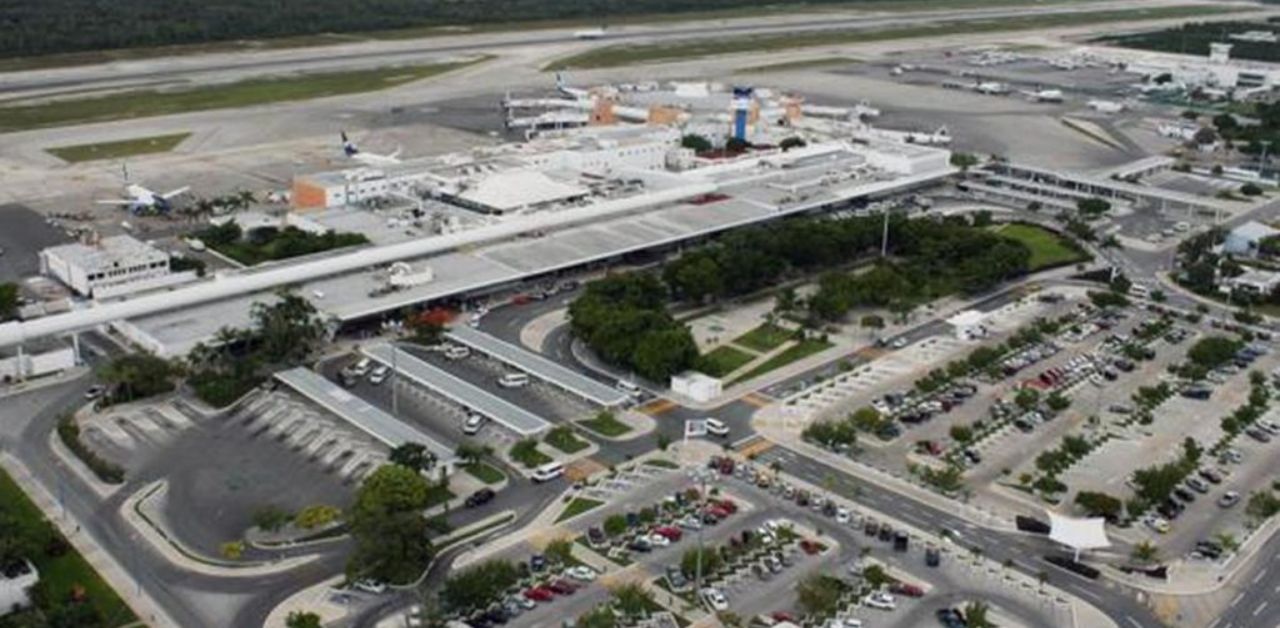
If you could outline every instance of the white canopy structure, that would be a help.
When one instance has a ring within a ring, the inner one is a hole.
[[[1074,559],[1078,562],[1081,551],[1091,549],[1100,549],[1112,546],[1105,531],[1105,518],[1076,518],[1063,516],[1052,512],[1047,512],[1050,519],[1050,539],[1069,547],[1074,551]]]

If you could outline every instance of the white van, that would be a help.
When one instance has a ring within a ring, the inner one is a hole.
[[[369,373],[373,365],[371,359],[367,358],[363,358],[351,367],[351,373],[357,377],[363,377]]]
[[[558,462],[551,462],[543,465],[537,468],[532,472],[531,477],[533,481],[538,483],[547,482],[559,477],[564,474],[564,468],[562,464]]]
[[[452,346],[445,350],[444,354],[447,359],[454,360],[464,359],[470,356],[471,352],[469,348],[461,346]]]
[[[621,391],[632,397],[640,397],[642,390],[634,383],[627,380],[618,380],[616,387]]]
[[[529,376],[525,373],[508,373],[501,376],[498,381],[500,386],[508,388],[518,388],[527,385],[530,381]]]

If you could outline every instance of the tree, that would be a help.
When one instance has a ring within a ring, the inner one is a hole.
[[[696,134],[686,134],[681,139],[681,146],[692,150],[696,153],[701,153],[710,151],[713,147],[710,141],[704,136]]]
[[[1082,214],[1089,216],[1097,216],[1107,212],[1111,209],[1111,203],[1103,199],[1095,197],[1084,199],[1080,199],[1077,203],[1077,210]]]
[[[1071,402],[1067,397],[1058,392],[1053,392],[1046,399],[1046,403],[1050,409],[1056,412],[1060,412],[1070,406]]]
[[[1159,555],[1159,548],[1150,541],[1144,540],[1133,547],[1131,553],[1131,557],[1136,561],[1140,563],[1152,563],[1156,561]]]
[[[972,426],[957,424],[950,427],[950,437],[960,444],[968,444],[974,437]]]
[[[6,321],[15,317],[17,311],[19,295],[19,286],[11,282],[0,283],[0,322]]]
[[[839,609],[842,596],[847,586],[837,578],[821,573],[814,573],[804,578],[796,587],[797,595],[797,604],[804,613],[811,616],[828,616],[834,614]]]
[[[548,560],[564,565],[569,565],[572,561],[572,557],[573,543],[571,539],[564,537],[550,541],[544,549],[544,554]]]
[[[406,442],[392,449],[388,458],[389,462],[408,468],[420,473],[431,470],[437,463],[437,456],[428,450],[424,444],[413,442]]]
[[[785,152],[793,148],[803,148],[808,144],[802,138],[795,136],[791,136],[783,139],[779,144],[779,148]]]
[[[604,533],[609,536],[614,537],[624,534],[627,530],[629,526],[626,517],[621,514],[614,514],[606,518],[602,525]]]
[[[636,583],[630,582],[617,586],[610,591],[618,610],[627,618],[643,617],[656,605],[652,597],[643,587]]]
[[[1256,184],[1251,182],[1246,182],[1240,188],[1241,195],[1250,196],[1258,196],[1263,194],[1263,189]]]
[[[490,445],[478,443],[474,441],[463,441],[456,448],[455,453],[462,463],[469,465],[474,464],[493,454],[493,449]]]
[[[293,518],[290,513],[274,505],[268,505],[260,508],[255,511],[252,518],[254,525],[263,530],[270,532],[276,532],[286,525]]]
[[[510,561],[494,559],[484,562],[451,575],[445,582],[440,592],[440,598],[443,605],[450,610],[463,611],[482,608],[490,604],[500,594],[517,583],[520,577],[519,571]]]
[[[294,611],[289,613],[286,620],[286,628],[322,628],[321,618],[318,614],[311,612]]]
[[[418,472],[404,466],[389,464],[379,468],[366,479],[357,493],[349,518],[351,533],[356,546],[347,568],[348,577],[371,576],[388,582],[407,582],[417,577],[426,566],[433,554],[433,549],[429,540],[427,523],[422,513],[428,502],[429,484]]]
[[[882,329],[886,326],[883,317],[876,315],[864,315],[860,320],[860,325],[865,328],[876,329]]]
[[[1080,491],[1076,496],[1074,501],[1090,516],[1100,516],[1110,520],[1118,518],[1124,508],[1120,499],[1102,492]]]
[[[984,228],[989,226],[993,223],[992,216],[992,212],[989,210],[980,210],[973,213],[972,218],[972,223],[975,228]]]
[[[950,165],[959,169],[963,172],[967,172],[971,168],[979,164],[979,159],[974,154],[959,152],[953,152],[950,157]]]
[[[109,388],[110,402],[121,403],[141,399],[172,391],[175,387],[175,380],[182,372],[177,364],[148,353],[133,353],[117,357],[98,370],[98,375]]]
[[[1280,512],[1280,500],[1270,489],[1265,489],[1252,494],[1245,507],[1245,513],[1249,516],[1259,521],[1263,521],[1271,517]]]
[[[298,512],[294,519],[294,524],[298,527],[304,530],[309,530],[330,524],[341,517],[341,510],[333,506],[322,504],[318,504],[304,508]]]
[[[1198,340],[1188,351],[1187,356],[1191,362],[1207,370],[1215,369],[1232,360],[1243,344],[1238,341],[1224,336],[1210,336]]]
[[[1040,394],[1035,388],[1020,388],[1015,396],[1015,403],[1020,409],[1027,410],[1033,409],[1038,403],[1040,398]]]
[[[685,551],[682,556],[680,565],[682,573],[688,578],[693,579],[698,575],[699,555],[701,551],[701,573],[704,577],[718,570],[723,562],[721,554],[711,547],[701,549],[695,548]]]
[[[995,624],[989,619],[989,607],[984,601],[975,601],[966,605],[963,613],[967,628],[995,628]]]

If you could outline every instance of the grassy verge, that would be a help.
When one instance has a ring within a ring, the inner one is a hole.
[[[544,439],[547,444],[564,453],[571,454],[578,452],[589,447],[589,443],[583,440],[576,435],[571,427],[564,426],[559,426],[549,431]]]
[[[192,134],[188,132],[136,138],[127,140],[66,146],[50,148],[45,151],[65,161],[71,163],[120,158],[141,155],[169,152]]]
[[[57,427],[58,436],[65,446],[91,470],[98,479],[109,484],[123,484],[125,477],[125,471],[123,467],[105,459],[89,448],[80,438],[79,427],[73,417],[67,416],[60,421]]]
[[[0,513],[9,524],[0,529],[0,539],[18,541],[18,547],[30,546],[30,550],[22,555],[32,562],[41,576],[34,594],[38,610],[43,613],[58,613],[65,617],[79,617],[75,612],[58,611],[72,607],[73,596],[78,590],[85,601],[102,620],[102,626],[120,626],[134,623],[138,619],[123,601],[76,550],[71,547],[7,473],[0,469]]]
[[[610,437],[619,437],[633,430],[630,426],[618,420],[612,413],[606,412],[602,412],[593,419],[578,422],[583,427],[603,436]]]
[[[469,475],[486,484],[493,485],[501,483],[507,477],[499,469],[489,464],[482,462],[478,462],[465,466],[464,469]]]
[[[792,331],[776,325],[764,323],[733,340],[733,343],[762,353],[770,351],[780,346],[792,338]]]
[[[573,499],[555,521],[556,524],[578,516],[598,507],[603,505],[602,501],[586,498],[579,497]]]
[[[780,72],[813,69],[861,63],[859,59],[841,56],[834,56],[799,60],[739,68],[734,72],[743,73],[753,73]]]
[[[649,466],[666,469],[678,469],[679,465],[669,460],[662,458],[650,458],[652,459],[645,460],[643,464]]]
[[[992,32],[1030,30],[1088,25],[1110,22],[1180,18],[1237,12],[1238,8],[1204,5],[1188,5],[1145,9],[1132,9],[1025,16],[991,19],[947,21],[924,25],[878,29],[813,31],[807,32],[678,41],[656,44],[617,45],[598,48],[564,58],[548,65],[546,70],[584,69],[616,67],[649,62],[664,62],[736,53],[759,53],[808,47],[855,44],[880,41]]]
[[[369,70],[306,74],[298,76],[253,79],[225,84],[173,90],[137,90],[90,98],[61,100],[47,103],[0,107],[0,132],[6,132],[67,125],[149,117],[189,112],[244,107],[384,90],[431,77],[485,60],[380,68]]]
[[[994,231],[1002,236],[1022,242],[1031,252],[1029,263],[1029,270],[1034,271],[1049,267],[1075,263],[1087,259],[1087,255],[1071,242],[1062,236],[1042,227],[1026,224],[1006,224],[995,228]]]
[[[815,340],[803,340],[788,348],[729,383],[731,385],[757,377],[827,349],[833,346],[830,342]]]
[[[756,356],[731,346],[725,345],[715,349],[699,358],[697,367],[701,372],[714,377],[724,377],[751,362]]]
[[[514,444],[510,451],[511,458],[522,465],[527,468],[535,468],[552,461],[551,457],[542,452],[537,449],[537,441],[533,439],[525,439]]]

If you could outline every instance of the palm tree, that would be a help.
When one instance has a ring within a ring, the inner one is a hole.
[[[1141,563],[1150,563],[1155,562],[1159,554],[1159,548],[1154,544],[1149,541],[1142,541],[1133,547],[1131,553],[1131,557],[1135,560]]]
[[[964,613],[964,617],[966,624],[969,628],[994,628],[995,625],[988,619],[989,607],[984,601],[975,601],[965,606]]]
[[[236,197],[239,205],[243,208],[247,208],[252,204],[257,202],[256,198],[253,192],[248,190],[242,190],[238,192]]]

